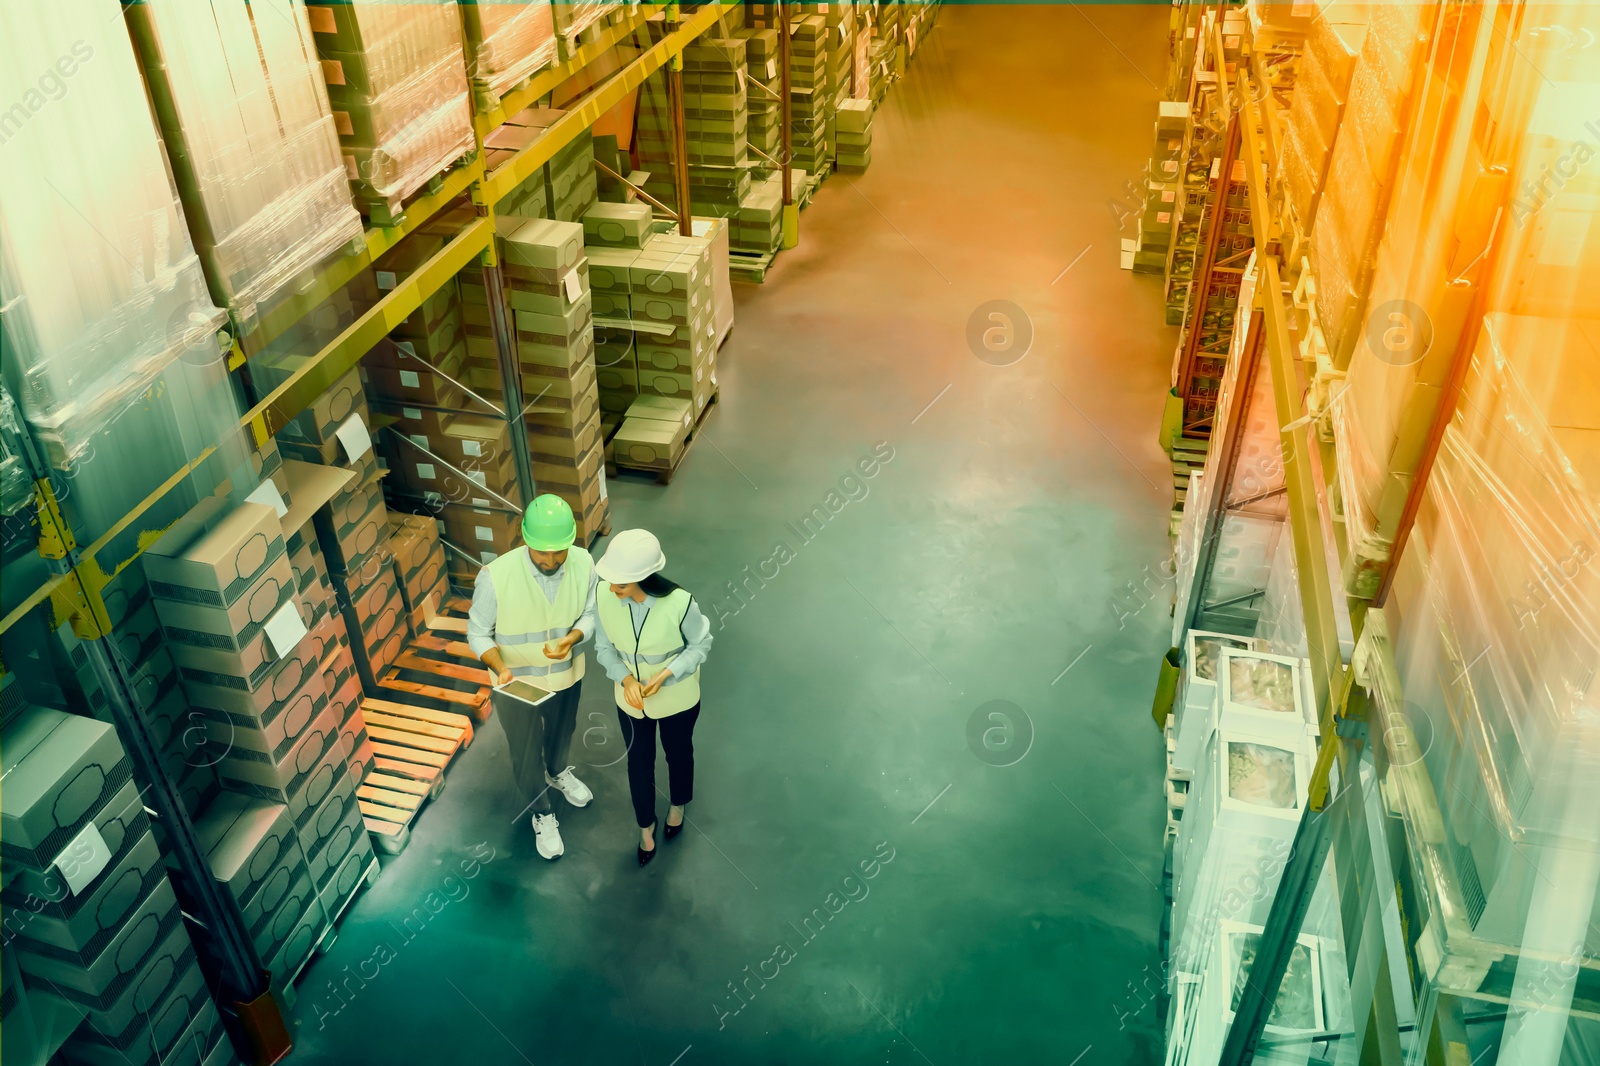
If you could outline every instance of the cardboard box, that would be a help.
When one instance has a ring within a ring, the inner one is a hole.
[[[75,1032],[63,1056],[70,1062],[106,1063],[121,1066],[157,1061],[170,1054],[190,1020],[212,999],[186,933],[181,930],[167,940],[110,1011],[88,1011],[83,1025]]]
[[[310,631],[288,654],[275,658],[263,632],[241,653],[229,653],[206,649],[189,649],[179,661],[180,676],[190,703],[194,706],[264,716],[277,704],[299,690],[305,672],[317,669],[331,634],[321,620],[302,609],[302,618]]]
[[[304,864],[296,862],[299,874],[276,907],[262,915],[258,923],[251,927],[251,934],[258,956],[264,959],[277,957],[309,916],[325,924],[312,880]]]
[[[574,268],[584,254],[584,228],[579,224],[544,219],[524,220],[503,237],[504,257],[508,264],[564,271]],[[555,189],[553,199],[560,199],[566,189]],[[570,185],[575,176],[559,175]]]
[[[298,589],[293,567],[287,555],[279,555],[242,595],[228,608],[169,600],[154,601],[166,638],[176,644],[233,651],[241,650],[258,636],[266,622]]]
[[[209,709],[203,711],[208,751],[220,759],[242,749],[276,762],[282,760],[304,732],[326,710],[330,697],[320,671],[312,671],[307,675],[301,688],[266,718]]]
[[[689,429],[679,423],[637,417],[630,415],[624,421],[611,443],[615,458],[619,466],[648,469],[671,469],[681,455]]]
[[[45,708],[29,707],[8,725],[0,750],[5,802],[0,811],[0,853],[9,869],[19,865],[37,871],[46,871],[65,848],[122,788],[131,778],[131,766],[113,728],[104,722]]]
[[[217,764],[218,775],[234,789],[241,784],[259,786],[254,792],[258,795],[270,794],[276,797],[276,802],[287,804],[288,798],[304,788],[307,781],[337,739],[338,725],[331,708],[326,708],[312,724],[303,731],[291,749],[279,761],[243,748],[235,748]]]
[[[323,551],[330,573],[345,573],[358,569],[370,554],[382,548],[388,536],[387,512],[379,486],[368,486],[369,494],[354,501],[346,508],[336,512],[330,508],[318,512],[315,519]],[[358,513],[357,507],[364,503],[367,509]]]
[[[87,964],[75,957],[64,958],[35,953],[16,942],[14,953],[20,969],[58,997],[91,1009],[107,1010],[117,1003],[126,986],[181,925],[181,916],[171,884],[163,876],[149,894],[133,907],[117,932]]]
[[[505,552],[521,547],[520,515],[495,508],[477,508],[459,504],[446,504],[439,513],[444,538],[469,556],[486,564]]]
[[[287,553],[276,511],[269,505],[250,503],[234,505],[219,497],[207,497],[178,520],[142,557],[152,597],[225,608],[231,607],[278,558]]]
[[[598,203],[583,214],[583,240],[586,245],[634,248],[641,248],[650,237],[653,218],[650,206],[643,203]]]
[[[357,787],[346,769],[341,765],[340,775],[298,835],[298,841],[315,885],[325,884],[353,846],[354,831],[364,832],[356,791]]]
[[[345,905],[365,880],[369,869],[375,858],[369,837],[363,826],[358,826],[356,831],[349,834],[348,845],[345,841],[345,834],[341,832],[329,841],[328,849],[335,852],[341,844],[346,844],[343,857],[336,868],[318,888],[319,900],[331,920],[336,920]]]
[[[22,908],[60,917],[69,917],[79,905],[64,874],[69,871],[76,877],[80,872],[74,864],[83,861],[93,862],[93,852],[80,845],[76,848],[70,845],[60,851],[61,865],[49,864],[40,870],[6,859],[7,883],[0,897],[9,909]],[[113,870],[120,857],[130,851],[150,828],[150,822],[142,803],[137,785],[126,779],[121,786],[71,837],[75,838],[92,823],[112,858],[89,884],[82,886],[81,891],[92,891],[95,884]],[[5,743],[12,744],[12,736],[8,728]],[[84,843],[93,843],[90,835]]]
[[[128,840],[119,854],[114,855],[103,872],[73,895],[32,911],[32,915],[16,920],[15,942],[19,948],[53,954],[63,958],[72,956],[88,963],[116,932],[139,900],[147,896],[167,874],[153,835],[147,830],[136,839]]]

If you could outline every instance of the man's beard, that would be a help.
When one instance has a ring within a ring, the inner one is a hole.
[[[539,571],[546,576],[553,576],[559,572],[563,564],[557,564],[553,567],[547,568],[535,560],[534,565]]]

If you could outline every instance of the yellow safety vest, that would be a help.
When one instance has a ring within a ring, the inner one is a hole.
[[[576,546],[569,548],[554,604],[547,597],[532,574],[533,563],[524,547],[505,553],[486,566],[496,595],[495,641],[511,674],[545,689],[564,690],[584,677],[585,655],[575,651],[563,660],[551,660],[542,653],[544,644],[566,637],[584,611],[594,563],[588,551]]]
[[[597,611],[600,623],[631,673],[643,683],[650,681],[687,647],[681,628],[692,599],[687,591],[678,589],[657,601],[648,612],[637,636],[634,631],[630,607],[608,590],[597,596]],[[627,703],[621,682],[614,683],[614,695],[618,708],[634,718],[648,717],[658,719],[687,710],[700,701],[698,668],[694,673],[663,685],[656,695],[646,699],[643,714]]]

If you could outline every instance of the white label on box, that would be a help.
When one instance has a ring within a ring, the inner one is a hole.
[[[409,407],[402,407],[402,413],[404,418],[419,420],[423,417],[421,409]]]
[[[493,529],[487,526],[475,526],[474,530],[476,538],[483,541],[493,541],[494,538]]]
[[[333,111],[332,116],[338,134],[347,137],[353,137],[355,132],[353,124],[347,112],[339,111]]]
[[[394,272],[386,271],[375,271],[375,277],[376,285],[381,290],[390,290],[394,288],[396,284],[396,276]]]
[[[486,473],[482,471],[468,471],[467,473],[470,480],[482,487],[487,488],[486,479]]]
[[[349,461],[354,462],[372,450],[371,439],[366,425],[358,412],[342,423],[334,433],[344,447]]]
[[[73,895],[77,895],[97,877],[109,863],[112,855],[96,824],[91,820],[84,828],[56,857],[51,865],[59,872]]]
[[[304,622],[300,615],[297,604],[292,597],[274,615],[269,618],[264,627],[266,635],[277,657],[281,658],[293,651],[308,631]]]
[[[564,287],[568,299],[575,302],[582,298],[582,288],[581,281],[577,269],[567,271],[563,278]]]
[[[443,506],[442,494],[430,491],[425,493],[425,501],[430,508],[439,508]]]
[[[1175,190],[1162,190],[1161,198],[1162,202],[1167,203],[1175,202]]]
[[[473,440],[464,440],[462,443],[463,454],[470,456],[482,456],[481,443]]]
[[[323,75],[326,82],[330,85],[342,85],[346,84],[342,63],[336,60],[321,60],[321,66]],[[311,7],[307,10],[320,10],[317,8]]]
[[[737,68],[735,72],[739,92],[747,92],[747,77],[744,68]]]
[[[429,440],[426,436],[417,434],[409,434],[409,439],[420,448],[427,449],[429,445]]]
[[[432,480],[436,478],[435,468],[432,464],[422,463],[418,463],[415,468],[416,474],[420,479]]]
[[[766,62],[766,76],[769,80],[777,76],[777,68],[776,61],[769,57]]]
[[[599,470],[598,475],[599,498],[604,501],[608,496],[608,492],[605,469],[603,463]]]
[[[337,23],[331,8],[320,6],[307,5],[306,10],[313,33],[333,34],[337,32]]]
[[[482,563],[486,565],[495,561],[497,557],[495,553],[485,551],[480,553],[480,559]]]
[[[412,388],[416,388],[420,387],[420,377],[417,372],[405,370],[400,370],[399,375],[400,381],[403,387]]]
[[[252,492],[246,498],[247,502],[269,505],[274,508],[276,515],[280,518],[287,514],[288,509],[275,483],[269,479],[264,481]]]
[[[348,179],[352,181],[361,181],[358,165],[354,156],[346,154],[342,157],[345,167]]]
[[[411,341],[401,340],[397,340],[393,342],[405,358],[416,358],[416,354],[414,345]]]
[[[1157,218],[1158,224],[1166,224],[1170,222],[1171,216],[1171,212],[1157,212]]]

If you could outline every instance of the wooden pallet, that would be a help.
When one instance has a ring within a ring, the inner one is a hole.
[[[719,390],[713,392],[689,433],[676,461],[669,468],[633,467],[619,464],[613,455],[607,458],[606,467],[607,477],[615,479],[624,474],[634,477],[651,479],[662,485],[668,485],[686,459],[694,442],[699,437],[702,428],[719,399]]]
[[[469,602],[464,596],[452,595],[441,606],[440,613],[428,622],[428,632],[410,640],[390,668],[379,681],[379,686],[386,694],[381,698],[417,707],[466,715],[481,722],[487,719],[490,686],[487,671],[464,640]]]
[[[729,272],[732,279],[759,284],[764,283],[765,275],[778,254],[775,250],[767,253],[754,253],[729,251]]]

